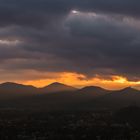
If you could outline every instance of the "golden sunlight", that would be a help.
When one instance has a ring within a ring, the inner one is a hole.
[[[51,78],[35,80],[25,81],[24,84],[29,85],[33,85],[37,87],[41,87],[45,86],[54,82],[58,82],[66,84],[77,87],[82,88],[80,87],[89,86],[99,86],[108,89],[114,90],[118,89],[122,89],[122,88],[130,86],[136,88],[134,87],[138,88],[140,84],[140,81],[136,82],[128,81],[127,78],[120,76],[113,76],[109,79],[107,79],[99,77],[99,76],[88,79],[85,75],[81,74],[66,72],[62,72],[64,73],[57,73],[58,76],[55,78]]]

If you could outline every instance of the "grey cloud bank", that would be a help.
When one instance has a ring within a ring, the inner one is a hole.
[[[25,1],[17,0],[0,0],[0,58],[1,64],[0,69],[11,69],[11,71],[17,70],[21,71],[32,70],[54,72],[63,72],[65,71],[81,73],[89,76],[93,76],[98,74],[103,76],[118,75],[126,76],[129,80],[139,80],[140,76],[139,72],[140,68],[139,60],[140,62],[140,21],[139,17],[140,9],[140,1],[136,0],[105,0],[107,1],[99,0],[51,0],[23,0]],[[20,43],[11,43],[16,40]],[[77,13],[71,11],[77,9]],[[4,41],[9,41],[9,43],[5,43]]]

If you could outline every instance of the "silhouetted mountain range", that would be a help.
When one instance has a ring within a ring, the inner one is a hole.
[[[83,110],[89,109],[106,108],[113,109],[125,107],[131,105],[136,105],[140,106],[140,91],[129,87],[119,90],[113,91],[94,86],[90,86],[79,89],[66,85],[59,83],[53,83],[49,85],[42,88],[37,88],[32,86],[28,86],[20,84],[12,83],[8,82],[6,83],[0,84],[0,107],[13,107],[17,108],[22,107],[36,109],[36,108],[41,109],[55,110],[56,109],[72,109],[70,110],[77,109],[85,109]]]
[[[97,103],[95,104],[99,106],[101,105],[107,108],[114,108],[125,107],[130,105],[134,105],[136,104],[140,105],[139,100],[140,102],[140,91],[132,88],[130,87],[126,87],[128,88],[125,88],[121,90],[113,91],[108,94],[105,95],[100,98],[96,99],[96,101],[93,101]]]

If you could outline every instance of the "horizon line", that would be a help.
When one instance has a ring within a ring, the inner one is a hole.
[[[55,83],[62,84],[63,85],[72,87],[78,89],[76,90],[81,89],[82,89],[86,87],[94,87],[101,88],[106,90],[115,91],[124,90],[122,89],[130,88],[140,91],[140,90],[131,86],[127,86],[119,89],[112,89],[112,90],[105,88],[101,86],[92,85],[84,86],[83,86],[80,88],[74,86],[68,85],[70,84],[65,84],[61,82],[53,82],[49,84],[44,85],[46,86],[38,87],[33,85],[20,83],[18,82],[10,82],[6,81],[8,82],[1,82],[0,85],[4,84],[8,84],[8,83],[20,85],[27,86],[31,86],[37,88],[37,89],[44,88]]]

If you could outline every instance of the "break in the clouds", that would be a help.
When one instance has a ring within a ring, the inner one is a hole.
[[[103,77],[108,77],[114,75],[120,75],[126,77],[131,80],[140,80],[140,63],[139,65],[140,57],[140,7],[140,1],[136,0],[69,0],[0,0],[0,63],[1,61],[0,70],[5,71],[5,75],[10,72],[16,77],[15,70],[17,74],[24,71],[32,70],[40,72],[71,72],[83,74],[88,77],[93,77],[99,75]],[[29,79],[31,78],[28,74]]]

